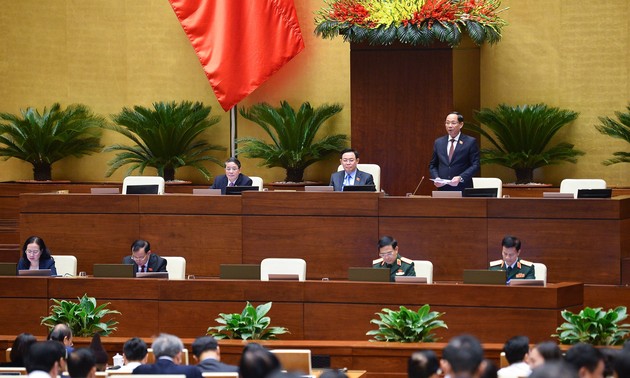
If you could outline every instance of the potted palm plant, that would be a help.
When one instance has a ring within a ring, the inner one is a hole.
[[[210,161],[222,167],[222,161],[206,153],[215,150],[225,150],[225,148],[217,145],[210,144],[202,138],[200,134],[219,121],[219,117],[210,115],[212,107],[206,107],[202,103],[185,101],[180,103],[172,102],[155,102],[152,108],[135,105],[133,109],[125,108],[111,118],[117,124],[107,126],[107,128],[120,133],[136,144],[131,146],[120,144],[111,145],[104,148],[103,152],[119,151],[115,157],[108,162],[110,168],[105,175],[109,177],[121,166],[130,165],[127,175],[137,169],[142,174],[146,167],[153,167],[167,181],[174,181],[176,168],[187,166],[193,167],[203,174],[206,179],[210,179],[210,173],[202,163]]]
[[[577,163],[577,156],[584,155],[583,151],[575,149],[573,144],[561,142],[551,147],[547,147],[553,136],[563,127],[569,124],[578,117],[578,113],[568,110],[550,107],[544,104],[513,106],[502,104],[495,109],[484,108],[474,113],[474,117],[481,125],[466,124],[467,128],[482,135],[490,141],[495,148],[489,148],[481,149],[481,164],[496,164],[510,168],[515,171],[517,184],[527,184],[533,182],[533,173],[535,169],[548,165],[566,162]]]
[[[267,103],[255,104],[249,109],[240,109],[240,114],[245,118],[258,124],[270,137],[271,143],[255,137],[238,138],[237,143],[242,144],[236,152],[250,158],[257,158],[262,159],[260,165],[270,167],[283,167],[286,171],[285,182],[303,182],[305,169],[312,164],[322,160],[331,153],[338,152],[346,146],[347,136],[343,134],[326,135],[315,141],[317,133],[324,122],[341,111],[343,107],[339,104],[324,104],[317,108],[313,108],[308,102],[303,103],[297,112],[286,101],[282,101],[278,109]]]
[[[48,181],[52,179],[52,164],[69,156],[79,157],[100,151],[101,147],[100,143],[101,129],[106,123],[104,118],[93,114],[86,105],[78,104],[73,104],[62,110],[60,103],[55,103],[49,109],[45,108],[41,114],[36,108],[30,107],[21,111],[21,116],[8,113],[0,113],[0,155],[6,159],[15,158],[32,164],[34,180],[41,181]]]
[[[616,138],[624,140],[630,144],[630,106],[627,107],[628,112],[623,113],[621,112],[615,112],[619,120],[618,121],[609,117],[599,117],[601,124],[596,126],[597,130],[603,134]],[[614,157],[603,161],[603,165],[610,165],[620,163],[630,163],[630,152],[619,151],[612,153]]]

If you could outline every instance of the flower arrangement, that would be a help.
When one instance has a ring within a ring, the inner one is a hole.
[[[326,6],[315,14],[315,33],[324,38],[333,38],[341,34],[346,42],[367,42],[372,45],[389,45],[396,41],[412,45],[428,45],[436,41],[447,43],[452,47],[460,44],[462,32],[466,32],[475,43],[480,45],[486,42],[493,44],[500,40],[502,28],[508,23],[498,15],[509,8],[500,9],[502,0],[325,0]]]

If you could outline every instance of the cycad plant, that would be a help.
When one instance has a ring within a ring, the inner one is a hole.
[[[211,175],[203,163],[209,161],[222,166],[222,162],[215,157],[207,154],[211,150],[225,150],[225,148],[217,145],[210,144],[199,135],[219,121],[219,117],[210,115],[212,107],[206,107],[202,103],[185,101],[180,103],[172,102],[155,102],[152,108],[135,105],[133,109],[125,108],[118,114],[111,116],[116,125],[109,125],[108,128],[121,134],[133,141],[135,145],[130,146],[119,144],[108,146],[102,151],[119,151],[115,157],[108,162],[110,168],[106,174],[109,178],[120,166],[129,165],[126,176],[137,169],[141,175],[146,167],[156,168],[159,175],[167,181],[175,180],[175,172],[177,168],[187,166],[194,167],[203,174],[206,179],[210,179]]]
[[[621,112],[614,112],[620,121],[618,121],[609,117],[599,117],[601,124],[596,126],[597,130],[606,135],[624,140],[630,144],[630,104],[627,108],[628,112],[623,113]],[[610,165],[618,163],[630,163],[630,152],[619,151],[612,153],[614,157],[603,161],[603,165]]]
[[[486,128],[472,124],[466,124],[467,128],[479,133],[490,141],[496,148],[481,149],[481,164],[498,164],[515,170],[517,184],[526,184],[533,181],[533,173],[535,169],[543,166],[565,162],[577,163],[577,157],[585,153],[575,148],[573,144],[561,142],[549,148],[548,145],[555,134],[563,127],[577,119],[578,113],[541,104],[516,106],[501,104],[495,109],[484,108],[474,114],[474,119]]]
[[[286,171],[285,182],[302,182],[304,177],[304,170],[313,163],[320,161],[330,154],[341,150],[346,146],[347,136],[343,134],[326,135],[315,142],[315,137],[324,122],[342,110],[342,106],[338,104],[325,104],[315,109],[307,102],[303,103],[297,112],[285,101],[281,101],[280,107],[276,108],[266,103],[254,105],[248,110],[240,109],[240,114],[245,118],[258,124],[269,136],[272,142],[268,143],[262,139],[251,137],[239,138],[236,142],[243,145],[237,149],[237,154],[242,154],[247,157],[264,159],[259,165],[270,167],[283,167]]]
[[[101,147],[100,143],[101,129],[107,122],[104,118],[93,114],[86,105],[78,104],[69,105],[66,109],[62,109],[60,103],[55,103],[49,109],[44,108],[42,114],[35,108],[29,107],[25,110],[21,110],[21,116],[8,113],[0,113],[0,155],[6,159],[14,158],[28,162],[33,166],[34,179],[40,181],[52,180],[52,164],[69,156],[79,157],[100,151]]]

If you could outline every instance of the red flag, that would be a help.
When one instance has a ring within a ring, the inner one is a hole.
[[[227,111],[252,92],[304,48],[304,44],[293,0],[169,0],[202,65],[206,75],[223,109]]]

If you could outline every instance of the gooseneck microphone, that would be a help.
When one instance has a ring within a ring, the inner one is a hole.
[[[420,181],[419,183],[412,194],[413,195],[415,195],[419,188],[425,177],[426,176],[423,176]]]

